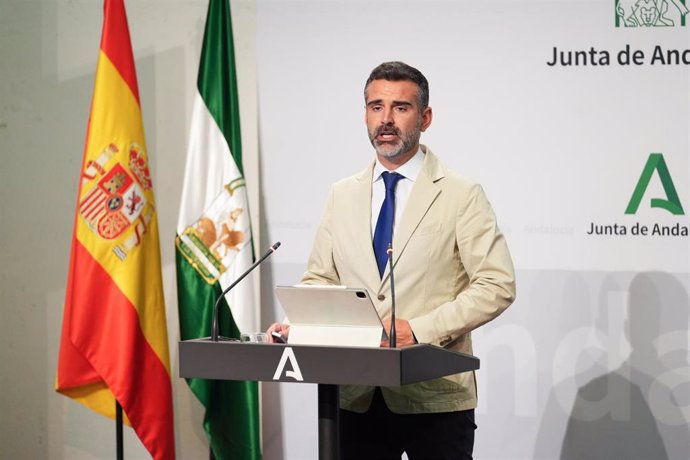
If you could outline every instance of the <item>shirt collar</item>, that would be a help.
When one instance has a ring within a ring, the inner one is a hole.
[[[422,151],[420,146],[416,154],[405,163],[397,168],[395,171],[413,182],[415,181],[422,169],[424,161],[424,154]],[[372,182],[376,182],[381,179],[381,175],[384,171],[388,171],[379,161],[378,157],[376,157],[372,178],[373,178]]]

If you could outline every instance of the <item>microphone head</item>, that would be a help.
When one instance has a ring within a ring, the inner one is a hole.
[[[271,250],[275,251],[276,250],[281,246],[281,241],[280,243],[279,241],[275,243],[271,246]]]

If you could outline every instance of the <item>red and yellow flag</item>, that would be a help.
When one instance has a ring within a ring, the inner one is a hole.
[[[61,393],[108,417],[114,418],[116,399],[123,408],[127,424],[131,425],[146,448],[155,459],[174,459],[173,414],[170,369],[156,211],[142,121],[136,75],[125,9],[123,0],[105,0],[103,30],[80,180],[63,321],[56,388]]]

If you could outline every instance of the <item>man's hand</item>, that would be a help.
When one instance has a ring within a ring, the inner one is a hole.
[[[400,348],[417,344],[414,337],[413,332],[408,321],[406,320],[396,319],[396,347]],[[390,319],[382,321],[385,330],[388,335],[390,335],[390,329],[391,323]],[[381,340],[381,347],[389,347],[389,340]]]
[[[278,340],[274,337],[272,335],[273,332],[278,332],[284,339],[286,343],[289,335],[290,324],[274,323],[268,328],[266,332],[268,336],[271,343],[278,343]]]

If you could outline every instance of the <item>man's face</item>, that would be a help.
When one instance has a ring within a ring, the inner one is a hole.
[[[369,85],[366,92],[366,106],[365,119],[370,140],[382,162],[400,165],[413,156],[417,151],[421,132],[425,131],[430,124],[432,116],[431,108],[427,107],[420,114],[418,95],[418,87],[415,83],[408,81],[373,80]]]

